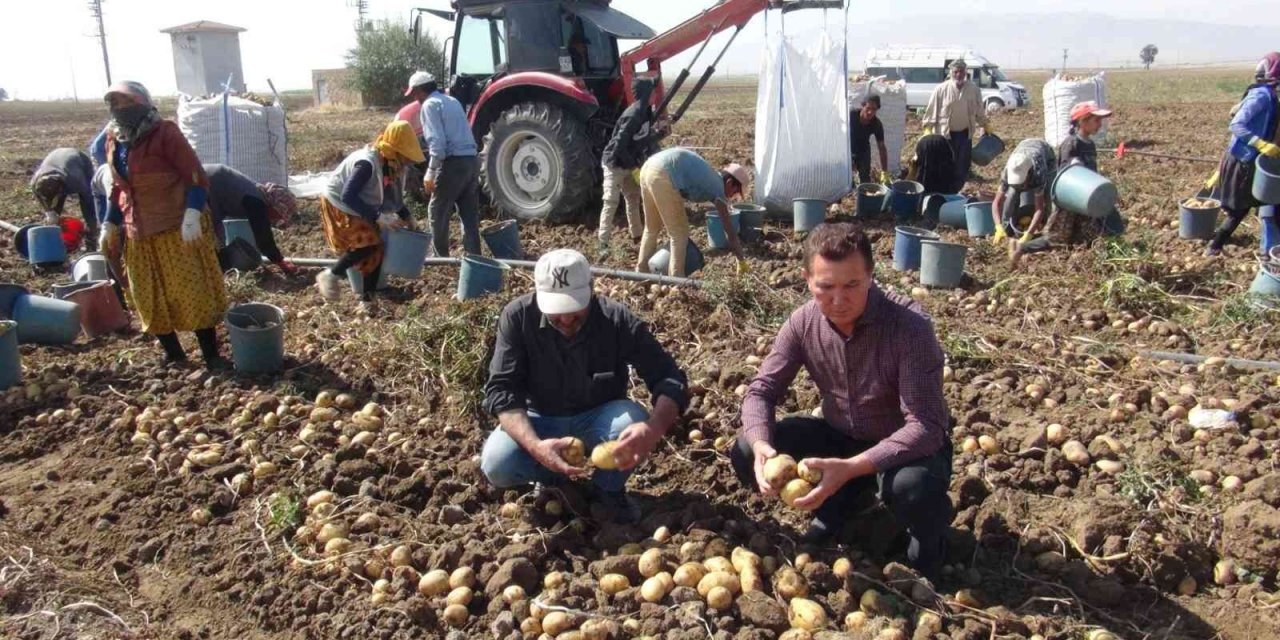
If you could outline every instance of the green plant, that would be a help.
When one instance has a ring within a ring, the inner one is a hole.
[[[1117,309],[1138,313],[1165,317],[1169,316],[1176,307],[1173,297],[1158,285],[1131,273],[1123,273],[1103,282],[1100,288],[1100,292],[1106,306]]]
[[[1243,328],[1252,328],[1260,326],[1272,320],[1271,316],[1276,313],[1272,310],[1267,308],[1252,294],[1245,292],[1226,297],[1222,302],[1221,308],[1215,313],[1211,313],[1212,323],[1219,326],[1231,326]]]
[[[403,101],[402,95],[409,76],[416,70],[424,70],[432,73],[443,85],[446,74],[446,63],[443,49],[435,38],[424,32],[415,43],[407,24],[402,21],[381,20],[365,23],[357,32],[356,46],[346,54],[346,63],[351,72],[350,82],[364,97],[369,104],[382,106],[393,105]]]
[[[942,346],[949,360],[953,362],[969,362],[990,360],[990,355],[983,349],[981,339],[976,336],[948,331],[942,336]]]
[[[780,289],[772,287],[758,277],[744,277],[718,272],[706,277],[700,290],[713,307],[723,305],[736,317],[749,319],[764,329],[777,329],[804,300],[803,296],[791,289]]]
[[[268,501],[268,513],[267,530],[273,535],[285,534],[293,531],[303,521],[303,509],[301,499],[295,494],[288,492],[278,492],[271,495]]]
[[[1192,503],[1198,501],[1201,496],[1197,482],[1177,470],[1166,468],[1150,468],[1140,463],[1132,463],[1116,477],[1116,485],[1120,495],[1140,506],[1145,506],[1158,499],[1169,501]]]

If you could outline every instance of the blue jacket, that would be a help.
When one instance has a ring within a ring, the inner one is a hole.
[[[1253,136],[1269,141],[1273,140],[1276,132],[1278,110],[1275,86],[1261,85],[1250,89],[1246,94],[1230,125],[1232,137],[1229,151],[1239,162],[1250,163],[1256,159],[1259,152],[1248,144]]]
[[[465,112],[460,103],[452,97],[438,91],[433,93],[424,101],[420,116],[423,124],[423,133],[431,158],[431,165],[436,168],[445,158],[459,156],[477,156],[477,146]]]

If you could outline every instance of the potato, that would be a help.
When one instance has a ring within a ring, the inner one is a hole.
[[[618,462],[615,455],[615,450],[619,444],[615,441],[608,441],[598,445],[591,451],[591,463],[596,467],[603,470],[616,470],[618,467]]]
[[[734,571],[741,573],[748,567],[759,568],[760,564],[760,559],[758,555],[751,551],[743,547],[735,547],[731,553],[731,561]]]
[[[840,557],[835,560],[832,566],[832,571],[835,576],[842,579],[846,577],[852,570],[852,563],[847,557]]]
[[[380,517],[375,513],[371,512],[367,512],[362,514],[356,519],[354,527],[357,531],[364,532],[372,532],[377,530],[380,525]]]
[[[526,594],[522,586],[516,585],[510,585],[504,589],[502,593],[503,599],[506,603],[511,604],[526,598]]]
[[[556,589],[564,586],[567,581],[565,574],[561,572],[550,572],[545,576],[543,581],[544,589]]]
[[[699,595],[705,598],[712,589],[716,587],[723,587],[732,594],[738,594],[741,590],[741,585],[738,576],[728,572],[722,571],[714,571],[707,574],[698,582],[697,589]]]
[[[569,614],[559,611],[549,611],[541,620],[543,632],[554,637],[572,628],[575,622]]]
[[[502,518],[509,519],[517,519],[520,515],[520,508],[518,504],[511,502],[507,502],[502,505],[499,510],[499,514]]]
[[[724,572],[732,573],[737,572],[730,560],[721,556],[717,556],[706,559],[703,564],[708,572]]]
[[[1070,440],[1062,445],[1062,452],[1065,459],[1077,466],[1084,466],[1088,465],[1091,459],[1086,447],[1080,442],[1076,440]]]
[[[467,587],[474,587],[476,578],[474,570],[469,566],[461,566],[454,570],[449,577],[449,584],[450,588]]]
[[[908,640],[908,636],[904,630],[893,627],[886,627],[879,632],[875,637],[874,640]]]
[[[349,551],[352,545],[351,541],[344,537],[335,537],[327,541],[324,545],[324,551],[327,556],[336,556],[341,555]]]
[[[781,497],[784,503],[790,506],[795,506],[795,501],[800,498],[810,493],[814,488],[812,484],[800,478],[795,478],[786,483],[781,492]]]
[[[439,569],[430,570],[420,578],[418,585],[418,592],[422,595],[428,597],[434,597],[446,593],[449,589],[449,575],[446,571]]]
[[[531,617],[522,620],[520,627],[521,632],[527,637],[535,637],[543,632],[541,623],[538,619]]]
[[[809,553],[802,553],[797,555],[793,565],[796,570],[803,570],[806,565],[811,561],[811,557]]]
[[[797,477],[797,464],[793,457],[785,454],[781,454],[768,459],[765,463],[763,469],[766,482],[775,490],[780,490],[789,482]]]
[[[963,453],[973,453],[980,449],[976,438],[970,436],[965,438],[964,438],[961,444],[961,449]]]
[[[797,464],[797,474],[799,478],[814,485],[820,484],[823,475],[821,470],[810,466],[803,461]]]
[[[653,532],[652,538],[655,542],[662,543],[667,543],[671,536],[670,528],[664,526],[660,526]]]
[[[803,598],[794,598],[789,601],[788,619],[793,628],[797,628],[812,631],[823,629],[827,623],[826,611],[816,602]]]
[[[660,602],[667,594],[669,590],[666,581],[656,575],[645,580],[640,589],[641,596],[646,602],[655,603]]]
[[[331,407],[334,403],[334,395],[332,391],[324,390],[318,393],[315,399],[314,403],[317,407],[324,408]]]
[[[1062,443],[1066,440],[1067,434],[1065,427],[1063,425],[1056,423],[1052,423],[1046,429],[1046,438],[1049,443],[1057,445]]]
[[[746,566],[739,574],[740,583],[743,592],[755,591],[764,592],[764,581],[758,568],[754,566]]]
[[[332,422],[340,416],[339,410],[331,407],[317,407],[308,415],[311,421],[318,424]]]
[[[866,613],[861,611],[855,611],[846,615],[845,620],[845,627],[847,631],[856,631],[861,629],[866,624],[868,617]]]
[[[615,631],[615,625],[612,621],[600,619],[590,619],[583,623],[579,631],[582,640],[607,640]]]
[[[601,577],[600,582],[601,590],[608,595],[612,596],[630,587],[629,581],[627,577],[621,574],[608,574]]]
[[[699,581],[708,573],[700,563],[692,562],[684,564],[677,568],[673,576],[673,579],[676,585],[686,587],[695,588]]]
[[[619,547],[617,553],[619,555],[639,555],[644,553],[645,549],[643,546],[637,543],[628,543]]]
[[[995,455],[1001,452],[1000,446],[993,436],[985,435],[978,436],[978,445],[981,450],[988,455]]]
[[[450,626],[454,628],[460,628],[468,623],[470,615],[468,610],[465,605],[457,604],[451,604],[445,607],[442,618]]]
[[[812,640],[813,636],[810,632],[804,629],[792,628],[782,633],[778,638],[778,640]]]
[[[398,567],[411,566],[412,562],[412,549],[407,545],[399,545],[393,549],[389,557],[390,563],[392,567]]]
[[[326,544],[330,541],[337,538],[346,538],[348,534],[348,529],[345,523],[337,522],[328,522],[321,527],[316,537],[316,541],[321,544]]]
[[[642,576],[648,578],[658,574],[666,569],[666,564],[661,552],[658,548],[653,548],[642,553],[638,561],[639,571]]]
[[[1089,631],[1086,636],[1086,640],[1119,640],[1119,637],[1105,629],[1094,629]]]
[[[465,586],[461,586],[451,590],[446,597],[446,603],[450,604],[469,605],[474,596],[472,588]]]
[[[322,503],[316,505],[311,511],[311,517],[313,521],[320,523],[327,521],[334,516],[337,510],[337,506],[333,503]]]
[[[211,511],[203,507],[199,507],[192,510],[190,514],[190,518],[192,522],[200,526],[204,526],[208,524],[212,518]]]
[[[1224,586],[1234,584],[1238,581],[1238,577],[1235,560],[1229,559],[1223,559],[1216,563],[1213,570],[1213,578],[1215,583]]]
[[[733,594],[730,590],[723,586],[715,586],[710,589],[705,597],[708,606],[719,611],[726,611],[732,606],[733,600]]]
[[[791,567],[784,567],[774,574],[773,579],[774,590],[785,600],[789,601],[793,598],[808,596],[808,586],[806,581],[800,573]]]

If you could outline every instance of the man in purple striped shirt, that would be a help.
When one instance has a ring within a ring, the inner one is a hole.
[[[775,493],[763,477],[764,462],[783,452],[822,472],[822,479],[809,494],[796,500],[795,506],[816,512],[805,540],[818,543],[839,532],[864,492],[878,486],[879,497],[911,534],[908,562],[926,576],[935,576],[945,556],[944,536],[952,514],[947,492],[951,474],[950,420],[942,389],[943,354],[930,319],[914,300],[881,291],[873,282],[874,259],[870,242],[853,224],[820,224],[806,239],[804,273],[813,299],[795,311],[783,326],[745,397],[742,409],[742,428],[731,458],[740,481],[766,495]],[[775,411],[802,365],[821,392],[823,418],[793,416],[776,423]]]

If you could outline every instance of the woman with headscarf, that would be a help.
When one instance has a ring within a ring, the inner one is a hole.
[[[403,171],[408,164],[424,162],[425,157],[411,126],[404,121],[392,121],[374,142],[350,154],[336,168],[320,200],[321,220],[326,240],[331,248],[341,256],[333,267],[321,270],[316,279],[316,286],[326,301],[339,298],[341,281],[347,274],[347,269],[356,268],[363,277],[362,311],[372,311],[373,295],[381,270],[384,253],[380,230],[411,225],[411,214],[403,204]]]
[[[225,311],[227,299],[215,248],[211,222],[206,206],[208,182],[200,161],[175,124],[160,117],[145,86],[133,81],[114,83],[105,94],[112,118],[106,142],[106,156],[112,179],[107,216],[102,226],[99,247],[112,260],[121,255],[121,226],[128,240],[123,243],[123,257],[133,308],[137,311],[144,332],[155,335],[164,349],[166,363],[183,361],[187,358],[176,331],[194,331],[207,367],[214,368],[228,364],[219,355],[215,327]]]
[[[919,182],[924,186],[924,192],[948,194],[958,193],[963,184],[957,180],[957,171],[954,153],[948,140],[941,135],[929,134],[921,137],[917,142],[909,173],[909,179]]]
[[[272,226],[283,228],[288,225],[297,208],[296,198],[285,187],[271,183],[258,184],[244,174],[227,165],[217,164],[205,164],[204,168],[210,182],[209,201],[215,230],[221,234],[226,219],[248,219],[257,249],[287,276],[296,274],[298,269],[293,263],[285,259],[275,241]]]
[[[1221,161],[1218,173],[1221,181],[1222,209],[1227,218],[1217,230],[1206,251],[1206,255],[1218,255],[1251,208],[1258,208],[1262,229],[1261,249],[1265,255],[1272,247],[1280,245],[1280,227],[1277,223],[1276,206],[1262,204],[1252,196],[1252,183],[1259,154],[1280,159],[1280,105],[1276,86],[1280,79],[1280,52],[1270,52],[1260,61],[1255,70],[1255,81],[1247,90],[1230,123],[1230,143]]]

